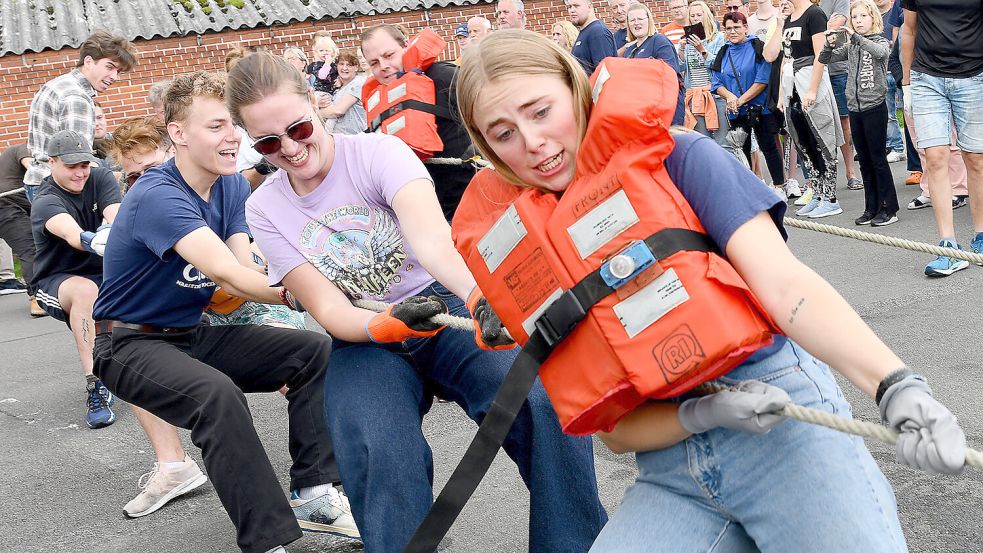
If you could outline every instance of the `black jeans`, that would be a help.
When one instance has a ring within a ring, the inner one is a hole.
[[[761,114],[757,126],[749,127],[746,116],[740,116],[734,120],[733,125],[740,125],[748,132],[748,136],[741,148],[750,164],[751,156],[751,131],[756,135],[759,147],[765,159],[774,186],[782,186],[784,182],[784,165],[782,153],[778,149],[777,137],[783,126],[782,115],[774,113]]]
[[[33,238],[29,213],[19,207],[0,200],[0,239],[6,241],[14,254],[21,262],[23,277],[28,286],[30,295],[35,295],[36,287],[32,284],[33,276],[33,265],[36,253],[35,244]]]
[[[339,481],[323,415],[324,377],[331,350],[330,338],[313,332],[262,326],[200,326],[181,333],[146,333],[122,328],[97,336],[94,349],[95,373],[119,398],[143,408],[171,424],[191,431],[192,442],[201,449],[207,474],[237,530],[237,543],[244,553],[260,553],[303,536],[252,422],[244,392],[275,392],[286,383],[288,407],[291,490]]]
[[[884,146],[886,142],[887,110],[886,103],[882,101],[879,105],[861,112],[849,111],[849,116],[854,146],[857,153],[861,173],[864,183],[865,211],[872,214],[884,211],[893,215],[900,209],[891,171],[886,155]]]

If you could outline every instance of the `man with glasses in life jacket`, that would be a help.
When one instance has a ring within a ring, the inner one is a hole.
[[[476,155],[466,130],[455,120],[455,94],[452,84],[458,67],[452,63],[435,61],[446,47],[445,41],[430,29],[425,29],[411,40],[396,26],[384,24],[369,28],[361,36],[361,50],[368,63],[372,74],[363,87],[362,98],[367,114],[369,131],[394,135],[402,139],[424,162],[433,180],[439,202],[447,221],[451,220],[464,191],[477,170],[477,165],[466,160]]]

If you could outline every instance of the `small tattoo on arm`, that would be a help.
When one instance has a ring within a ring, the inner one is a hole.
[[[88,319],[84,318],[82,320],[82,333],[83,341],[89,342],[89,323]]]
[[[796,317],[799,310],[803,305],[805,301],[804,297],[800,299],[796,305],[792,310],[788,322],[790,324],[794,323]]]

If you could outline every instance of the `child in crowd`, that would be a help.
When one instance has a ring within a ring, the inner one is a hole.
[[[854,221],[858,225],[884,226],[896,222],[899,205],[885,148],[888,117],[886,103],[888,57],[890,53],[890,43],[882,34],[883,22],[876,4],[871,0],[856,0],[852,3],[849,24],[840,29],[825,31],[826,43],[818,59],[823,64],[848,59],[848,82],[846,90],[851,130],[865,187],[865,208],[863,214]]]
[[[310,77],[312,87],[319,97],[328,96],[334,93],[338,74],[336,62],[339,53],[339,49],[331,37],[330,32],[322,30],[315,33],[311,46],[314,60],[307,68],[307,72]]]

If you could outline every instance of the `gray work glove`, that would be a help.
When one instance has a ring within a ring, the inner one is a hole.
[[[955,416],[944,406],[933,398],[931,389],[922,376],[912,374],[887,388],[879,404],[881,418],[886,425],[900,433],[896,448],[898,462],[935,474],[959,474],[964,470],[966,450],[966,438]]]
[[[705,396],[684,401],[680,406],[678,413],[679,422],[690,433],[697,434],[719,427],[759,434],[765,433],[786,418],[775,414],[791,402],[791,398],[783,389],[757,381],[743,381],[736,387]]]

